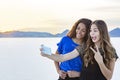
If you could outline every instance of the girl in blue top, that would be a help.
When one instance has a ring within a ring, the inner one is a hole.
[[[47,55],[42,52],[41,51],[41,55],[56,61],[60,62],[64,61],[69,60],[78,56],[80,56],[81,57],[83,61],[83,65],[81,73],[79,80],[111,80],[113,74],[115,63],[118,57],[114,48],[110,42],[110,38],[108,32],[107,26],[105,22],[102,20],[95,20],[92,24],[90,28],[90,31],[88,39],[85,45],[84,46],[80,46],[73,50],[73,51],[63,55],[58,55],[54,54],[50,55]]]
[[[63,37],[59,43],[57,44],[58,46],[58,50],[57,48],[56,54],[64,54],[68,53],[72,51],[78,46],[83,45],[81,44],[86,43],[88,33],[89,27],[92,21],[88,19],[84,18],[83,18],[81,19],[80,19],[74,24],[72,28],[67,35],[68,36]],[[59,75],[59,79],[57,80],[77,80],[79,79],[82,66],[82,61],[80,57],[79,56],[74,58],[73,59],[62,62],[58,63],[60,62],[55,62],[56,69]]]

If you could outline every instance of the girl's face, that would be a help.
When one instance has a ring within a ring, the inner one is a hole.
[[[76,38],[81,39],[83,39],[85,36],[86,32],[86,28],[84,24],[83,23],[79,23],[76,29]]]
[[[92,40],[95,44],[100,42],[100,31],[99,31],[97,26],[94,24],[92,24],[90,30],[90,36]]]

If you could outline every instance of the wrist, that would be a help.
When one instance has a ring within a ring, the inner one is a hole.
[[[60,69],[57,69],[57,73],[59,74],[60,73]]]
[[[98,63],[99,65],[103,65],[105,63],[103,61],[99,61]]]

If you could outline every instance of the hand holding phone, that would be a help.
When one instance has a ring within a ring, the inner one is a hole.
[[[50,55],[52,54],[51,49],[51,48],[46,46],[42,44],[41,46],[43,54],[44,53]]]

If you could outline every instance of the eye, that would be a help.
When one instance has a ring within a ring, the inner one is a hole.
[[[80,28],[81,27],[77,27],[76,30],[79,30]]]
[[[86,32],[86,30],[82,30],[82,32]]]
[[[98,29],[95,29],[94,32],[98,32]]]

